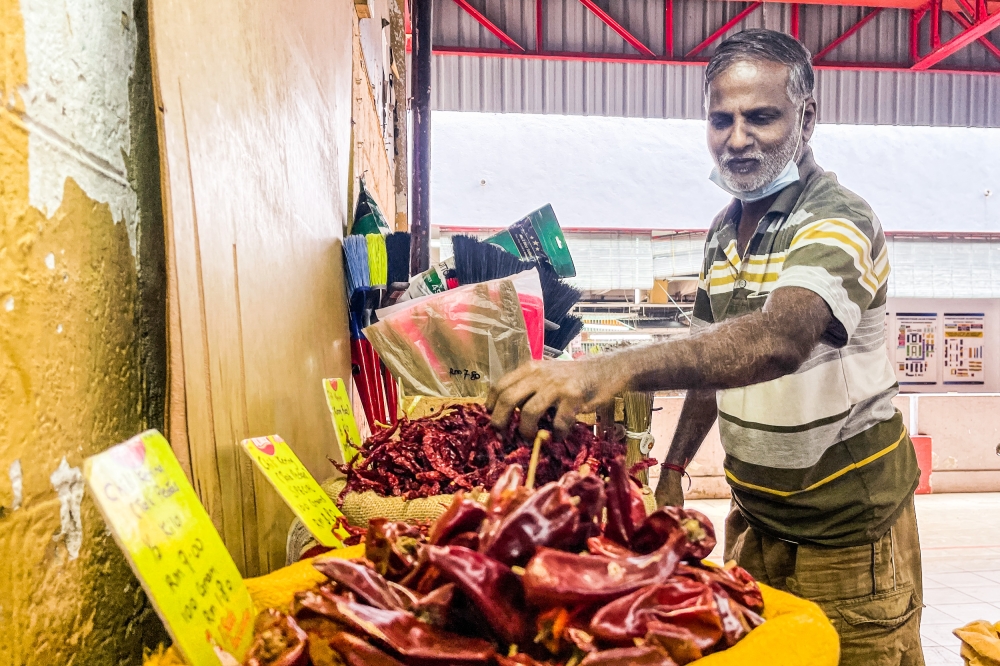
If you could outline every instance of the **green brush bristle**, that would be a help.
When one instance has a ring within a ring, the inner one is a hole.
[[[371,285],[375,288],[385,288],[387,276],[387,259],[385,238],[380,234],[370,234],[366,235],[368,254],[369,270]]]

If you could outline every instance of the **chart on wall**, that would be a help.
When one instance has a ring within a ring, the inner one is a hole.
[[[984,363],[984,343],[985,313],[943,313],[944,337],[943,383],[947,385],[981,385],[985,384]]]
[[[897,313],[896,318],[897,327],[895,332],[897,337],[895,359],[897,381],[901,385],[933,385],[938,382],[937,373],[938,368],[936,343],[938,319],[937,313]]]

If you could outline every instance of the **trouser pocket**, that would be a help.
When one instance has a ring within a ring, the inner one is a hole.
[[[920,666],[924,663],[920,640],[920,619],[921,603],[912,586],[897,589],[855,599],[821,602],[820,605],[833,623],[841,638],[841,666],[888,666],[893,665]]]

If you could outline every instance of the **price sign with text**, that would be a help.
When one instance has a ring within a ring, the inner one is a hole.
[[[354,417],[350,399],[347,390],[346,382],[338,378],[328,378],[323,380],[323,384],[328,404],[332,417],[336,435],[345,463],[349,462],[356,456],[361,445],[361,437]]]
[[[217,651],[223,651],[242,661],[251,643],[255,613],[251,599],[238,570],[223,542],[176,459],[167,440],[157,431],[151,430],[85,460],[84,474],[91,492],[107,523],[180,651],[190,664],[212,664],[221,662]]]
[[[331,499],[316,481],[284,440],[276,435],[243,440],[242,447],[290,508],[322,546],[333,548],[343,547],[342,539],[350,535],[341,525],[343,515]]]

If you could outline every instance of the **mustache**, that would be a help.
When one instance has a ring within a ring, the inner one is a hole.
[[[728,151],[727,151],[719,157],[720,166],[727,167],[733,160],[753,160],[761,164],[765,159],[764,153],[760,151],[744,154],[734,154]]]

